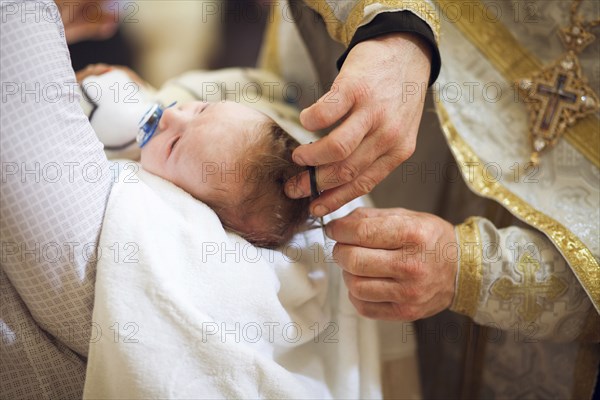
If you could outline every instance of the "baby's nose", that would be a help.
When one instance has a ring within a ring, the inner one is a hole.
[[[165,109],[159,123],[158,129],[162,131],[176,127],[182,123],[182,114],[180,109],[173,107]]]

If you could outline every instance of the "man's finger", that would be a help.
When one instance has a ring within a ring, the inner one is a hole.
[[[323,191],[331,189],[353,181],[357,179],[362,174],[377,160],[382,157],[389,149],[381,147],[379,143],[380,139],[375,135],[370,135],[365,138],[357,149],[346,159],[336,163],[322,166],[317,169],[317,181],[319,189]],[[394,168],[394,165],[390,162],[389,168]]]
[[[344,271],[343,276],[344,281],[348,289],[353,296],[360,300],[372,302],[392,302],[397,301],[398,297],[397,288],[398,290],[398,283],[392,279],[364,277],[355,275]]]
[[[397,215],[403,215],[407,213],[411,213],[411,211],[400,208],[388,208],[384,209],[380,208],[361,207],[354,209],[351,213],[344,217],[338,220],[347,219],[359,219],[366,218],[385,217]]]
[[[331,221],[326,226],[326,235],[339,243],[350,245],[377,249],[394,250],[403,247],[412,237],[411,231],[415,228],[416,219],[410,216],[391,215],[389,216],[380,216],[368,218],[344,218]]]
[[[310,179],[308,171],[305,171],[289,179],[285,184],[284,188],[285,194],[289,197],[293,199],[297,199],[311,196],[311,192]]]
[[[297,164],[302,165],[320,166],[346,159],[356,150],[373,126],[368,110],[354,112],[339,126],[326,136],[319,140],[313,143],[300,146],[294,150],[292,158]]]
[[[353,181],[323,192],[321,196],[311,204],[311,212],[314,216],[319,217],[326,215],[338,209],[354,199],[371,192],[377,184],[381,182],[386,177],[393,167],[391,167],[392,163],[390,156],[384,155],[378,159],[365,171]]]
[[[118,28],[118,25],[112,21],[90,23],[86,21],[81,22],[74,22],[65,27],[66,42],[70,44],[88,40],[103,40],[109,38],[114,35]]]
[[[346,91],[344,87],[334,82],[330,91],[323,96],[315,103],[301,112],[300,117],[301,124],[309,131],[317,131],[331,126],[343,118],[352,108],[354,103],[350,94]]]
[[[359,299],[354,296],[349,292],[348,296],[351,302],[354,306],[360,315],[368,318],[380,320],[398,320],[395,314],[397,305],[393,303],[389,302],[381,303],[377,303],[365,301]]]
[[[384,278],[414,280],[414,265],[416,261],[417,253],[412,248],[393,250],[373,249],[337,243],[333,249],[332,259],[345,271],[355,275],[370,278]]]

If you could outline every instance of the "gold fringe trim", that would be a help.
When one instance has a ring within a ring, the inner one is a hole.
[[[542,62],[522,46],[505,26],[498,20],[486,20],[481,12],[476,11],[483,9],[480,0],[436,0],[441,7],[443,12],[448,11],[452,8],[460,11],[459,17],[447,16],[455,25],[479,50],[505,78],[509,82],[515,82],[519,79],[530,76],[540,71],[543,67]],[[566,130],[564,136],[571,145],[598,168],[600,168],[600,121],[596,115],[588,115],[572,127]]]
[[[450,309],[456,312],[474,318],[479,300],[483,274],[482,267],[482,245],[478,223],[480,218],[472,217],[456,227],[460,248],[460,257],[456,293],[453,303]]]
[[[494,200],[498,202],[514,215],[529,225],[544,233],[562,253],[590,298],[596,309],[600,311],[600,266],[589,249],[581,241],[576,235],[557,221],[534,208],[522,199],[503,186],[497,181],[487,180],[483,170],[483,164],[476,154],[457,132],[442,104],[436,103],[437,112],[444,133],[467,185],[477,194]]]

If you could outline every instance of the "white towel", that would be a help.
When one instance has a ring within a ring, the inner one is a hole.
[[[110,197],[101,237],[92,330],[84,397],[90,399],[113,398],[377,398],[381,397],[377,332],[374,322],[360,317],[348,301],[345,289],[336,289],[342,284],[339,268],[327,260],[320,228],[297,235],[283,252],[255,248],[239,236],[226,232],[211,209],[172,184],[139,169],[137,164],[129,162],[121,170]]]

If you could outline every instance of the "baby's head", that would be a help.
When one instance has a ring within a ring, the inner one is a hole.
[[[226,228],[236,232],[253,244],[263,247],[276,247],[286,242],[308,219],[309,199],[292,200],[285,195],[283,187],[286,180],[303,170],[292,162],[291,153],[300,144],[267,116],[249,107],[231,102],[208,103],[194,102],[165,110],[159,125],[159,131],[142,149],[141,163],[146,170],[172,182],[214,209]]]

